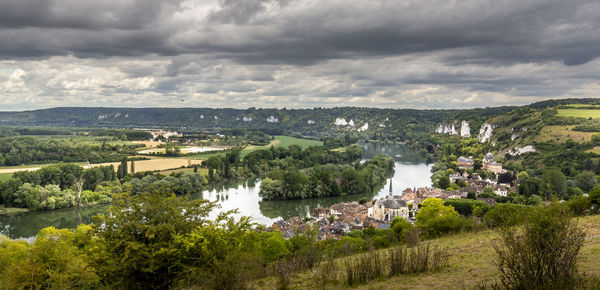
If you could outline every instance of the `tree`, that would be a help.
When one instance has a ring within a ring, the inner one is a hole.
[[[416,225],[423,225],[434,218],[438,216],[451,215],[459,215],[452,206],[445,206],[441,198],[426,198],[423,202],[416,216]]]
[[[81,194],[83,190],[83,188],[85,181],[83,178],[79,178],[75,180],[75,184],[77,191],[77,202],[80,207],[81,204]]]
[[[213,267],[223,259],[223,253],[213,252],[235,242],[225,237],[216,239],[218,235],[229,230],[235,230],[238,235],[249,228],[248,218],[242,218],[238,223],[229,217],[229,213],[221,214],[214,221],[207,217],[216,204],[205,200],[192,200],[176,197],[166,186],[151,193],[145,192],[135,196],[123,196],[117,199],[104,215],[98,216],[92,226],[93,232],[99,239],[95,251],[89,254],[94,255],[96,262],[95,266],[106,280],[126,288],[161,288],[173,285],[175,280],[195,265],[199,267]],[[217,235],[208,238],[209,233]]]
[[[518,180],[522,182],[528,179],[529,179],[529,174],[525,171],[521,171],[517,176]]]
[[[135,161],[133,160],[131,160],[131,174],[134,174],[135,172]]]
[[[127,159],[128,158],[124,157],[121,162],[121,163],[118,168],[117,173],[117,178],[119,179],[123,179],[128,173],[128,168]]]
[[[575,177],[575,180],[577,187],[581,188],[584,192],[589,192],[598,182],[596,175],[593,173],[588,171],[584,171],[580,173]]]
[[[444,189],[448,188],[450,185],[450,180],[448,176],[444,175],[438,181],[438,187]]]
[[[556,195],[561,198],[565,198],[567,190],[567,185],[566,178],[560,170],[556,169],[549,169],[544,171],[543,176],[543,181],[545,186],[545,190],[546,198],[547,199],[552,195]]]

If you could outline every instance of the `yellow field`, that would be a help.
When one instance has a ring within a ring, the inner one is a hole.
[[[591,118],[590,117],[595,119],[600,118],[600,109],[558,109],[558,116],[565,117],[566,117],[589,118]]]
[[[185,167],[196,164],[201,165],[202,160],[196,160],[180,158],[155,158],[148,160],[143,160],[135,161],[135,172],[148,171],[160,171]],[[49,164],[45,165],[41,165],[29,167],[9,168],[4,168],[0,169],[0,174],[9,174],[20,171],[32,171],[40,169],[43,166],[48,166]],[[115,171],[120,164],[120,162],[110,162],[104,163],[92,164],[92,167],[107,166],[114,165]],[[87,168],[87,163],[74,163],[83,166],[81,167]],[[130,166],[132,162],[128,162],[128,166]]]
[[[554,142],[561,143],[567,141],[565,140],[571,139],[576,142],[588,142],[595,133],[593,132],[587,132],[571,131],[574,126],[546,126],[541,130],[540,134],[536,137],[536,141],[549,142]]]
[[[493,262],[495,258],[494,246],[498,240],[497,234],[490,229],[476,233],[467,233],[444,237],[430,241],[432,245],[438,245],[446,249],[449,254],[449,266],[440,272],[429,274],[417,274],[401,275],[390,278],[383,278],[352,289],[474,289],[481,283],[496,278],[499,273]],[[579,225],[587,231],[587,239],[581,251],[580,271],[589,275],[600,275],[600,215],[582,217],[579,221]],[[290,286],[291,289],[347,289],[344,284],[321,286],[310,270],[295,275]],[[274,278],[269,278],[255,282],[258,289],[271,289],[276,288]],[[319,269],[327,271],[337,271],[339,276],[343,275],[343,262],[345,258],[341,258],[335,261],[340,266],[335,269]]]
[[[188,166],[196,164],[200,165],[203,162],[200,160],[182,159],[172,158],[155,158],[157,159],[135,161],[135,172],[150,171],[161,171],[170,169],[174,169]],[[116,170],[120,162],[112,162],[110,163],[106,163],[92,164],[92,167],[104,166],[108,166],[113,165]],[[129,167],[132,163],[128,162]]]
[[[597,146],[592,149],[585,151],[588,152],[600,155],[600,146]]]

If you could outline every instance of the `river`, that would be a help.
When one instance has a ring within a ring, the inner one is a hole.
[[[262,201],[258,195],[260,181],[256,180],[247,181],[224,185],[204,191],[191,197],[194,198],[203,198],[219,202],[221,212],[238,208],[239,215],[250,216],[255,222],[269,226],[274,222],[282,218],[286,219],[295,216],[307,216],[312,208],[319,206],[327,207],[335,203],[350,201],[357,201],[363,198],[372,199],[377,199],[388,194],[390,185],[389,181],[377,192],[370,194],[354,195],[335,197],[281,201]],[[32,239],[41,228],[51,226],[58,228],[73,228],[82,223],[90,223],[93,216],[105,211],[108,205],[102,206],[65,209],[50,211],[39,211],[8,217],[0,216],[0,234],[13,238],[21,238]],[[372,158],[374,155],[382,153],[394,157],[395,161],[395,172],[391,181],[394,194],[399,195],[405,188],[414,187],[430,186],[431,165],[426,164],[421,158],[410,152],[402,145],[396,145],[373,143],[361,144],[366,159]],[[213,216],[218,213],[213,212]]]

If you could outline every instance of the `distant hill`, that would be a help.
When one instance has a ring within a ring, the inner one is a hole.
[[[254,108],[244,109],[178,108],[97,108],[64,107],[18,112],[0,112],[0,126],[56,126],[79,127],[172,127],[188,129],[203,128],[233,128],[266,129],[274,130],[278,133],[299,133],[305,135],[319,135],[325,131],[384,132],[394,131],[395,135],[403,135],[411,136],[416,133],[425,133],[430,134],[437,124],[458,114],[464,114],[471,111],[475,114],[500,114],[510,111],[514,107],[468,110],[434,110],[388,109],[349,107],[303,109],[258,109]]]
[[[386,109],[355,107],[345,107],[302,109],[268,109],[254,108],[242,109],[220,108],[139,108],[65,107],[17,112],[0,112],[0,126],[53,126],[76,127],[152,127],[188,129],[225,128],[269,129],[275,134],[280,133],[291,134],[295,133],[311,136],[321,136],[327,132],[344,131],[366,134],[384,134],[396,136],[401,139],[403,135],[412,137],[431,134],[442,122],[468,120],[471,124],[471,134],[476,135],[482,122],[508,113],[520,108],[538,109],[567,104],[590,104],[597,103],[599,99],[563,99],[545,101],[521,107],[511,106],[459,110],[455,109],[447,110]]]

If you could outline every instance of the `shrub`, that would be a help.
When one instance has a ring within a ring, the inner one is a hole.
[[[589,209],[590,209],[591,205],[590,199],[586,197],[582,196],[573,196],[567,203],[567,205],[571,211],[574,215],[579,216],[584,215],[585,211]]]
[[[444,202],[444,205],[448,206],[452,206],[458,213],[466,217],[472,216],[474,207],[479,207],[483,215],[489,210],[489,205],[482,201],[470,199],[449,199]]]
[[[489,227],[510,226],[518,224],[522,222],[525,218],[528,207],[524,205],[514,204],[497,204],[493,207],[492,207],[484,217],[484,223]]]
[[[502,241],[496,248],[498,269],[500,270],[500,280],[504,287],[511,289],[564,289],[573,288],[574,283],[578,280],[577,261],[580,249],[583,245],[586,235],[571,218],[571,215],[567,206],[556,204],[547,207],[535,208],[522,227],[503,227],[498,230]]]

